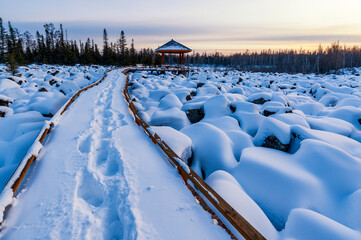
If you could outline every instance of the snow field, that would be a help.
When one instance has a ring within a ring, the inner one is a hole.
[[[124,98],[121,93],[125,78],[120,69],[109,73],[107,78],[98,86],[83,93],[64,114],[52,131],[34,167],[16,200],[15,206],[9,210],[2,234],[3,239],[176,239],[226,239],[230,237],[219,226],[215,225],[209,215],[198,205],[173,168],[163,159],[162,154],[134,122]]]
[[[45,126],[45,121],[50,119],[75,92],[97,80],[104,74],[105,68],[96,66],[88,67],[75,66],[75,67],[56,66],[40,65],[31,65],[19,68],[19,76],[11,76],[5,71],[5,67],[1,64],[0,69],[0,147],[2,154],[0,158],[0,188],[3,189],[9,178],[25,155],[40,131]]]
[[[347,71],[342,75],[301,75],[254,73],[200,69],[192,72],[189,77],[175,76],[169,73],[157,76],[145,71],[132,74],[128,89],[132,99],[140,114],[156,131],[166,135],[175,135],[172,131],[177,130],[191,139],[192,157],[183,154],[183,159],[268,239],[359,239],[361,235],[360,208],[355,205],[359,200],[361,168],[360,148],[361,106],[360,77]],[[177,141],[170,138],[166,143],[176,145]]]

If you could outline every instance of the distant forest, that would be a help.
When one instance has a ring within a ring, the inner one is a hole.
[[[29,31],[22,33],[9,22],[6,29],[0,17],[0,63],[6,63],[12,71],[16,65],[24,65],[34,63],[43,64],[56,64],[71,65],[78,64],[89,65],[93,64],[122,66],[139,64],[150,65],[160,65],[162,57],[151,48],[136,50],[132,39],[129,47],[126,39],[124,31],[121,31],[118,39],[114,42],[109,42],[108,38],[107,29],[103,30],[103,43],[101,51],[96,43],[92,39],[88,38],[85,42],[67,39],[64,35],[64,31],[61,23],[58,30],[52,23],[44,25],[45,35],[37,31],[34,37]],[[302,73],[330,73],[342,68],[361,67],[361,48],[358,46],[350,47],[342,46],[338,41],[325,48],[320,46],[317,50],[312,51],[308,50],[278,50],[276,51],[266,50],[259,52],[253,52],[247,51],[226,56],[218,52],[212,53],[196,53],[188,54],[185,58],[185,64],[196,65],[205,65],[229,67],[241,70],[275,72]],[[173,64],[178,64],[178,55],[166,55],[166,63]]]

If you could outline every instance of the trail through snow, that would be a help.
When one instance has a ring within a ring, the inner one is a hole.
[[[125,78],[120,70],[110,72],[104,82],[82,94],[64,115],[47,140],[39,157],[26,180],[14,206],[10,209],[1,234],[3,239],[230,239],[224,230],[214,224],[210,216],[195,202],[194,198],[184,185],[174,169],[165,161],[161,153],[134,122],[121,93]]]

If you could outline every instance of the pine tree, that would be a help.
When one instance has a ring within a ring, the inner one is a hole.
[[[9,31],[9,35],[7,37],[7,53],[10,54],[11,54],[15,53],[16,43],[17,43],[16,38],[16,29],[13,28],[10,22],[8,22]]]
[[[6,55],[5,56],[6,44],[6,32],[4,27],[3,24],[2,18],[0,18],[0,63],[6,62],[5,61],[5,57]]]
[[[94,57],[95,61],[94,62],[98,64],[102,63],[101,62],[101,55],[97,45],[96,43],[94,46]]]
[[[33,37],[30,32],[26,31],[23,35],[24,36],[25,46],[25,62],[28,64],[32,63],[34,61],[33,56],[32,49],[33,51]]]
[[[84,51],[84,63],[88,65],[94,63],[93,56],[93,51],[91,43],[90,38],[87,38],[87,40],[85,44]]]
[[[109,65],[110,58],[109,53],[110,53],[109,48],[108,39],[108,35],[106,30],[104,27],[103,36],[103,56],[102,63],[105,65]]]
[[[125,35],[123,30],[122,29],[121,34],[119,40],[120,56],[120,64],[123,65],[127,64],[127,49],[126,44],[127,46]]]
[[[15,51],[15,53],[16,59],[15,59],[18,64],[23,65],[25,64],[25,55],[24,53],[22,39],[20,38],[18,38],[18,40],[16,44]]]
[[[134,46],[134,39],[132,39],[132,41],[130,51],[130,63],[133,67],[136,63],[136,54]]]
[[[37,53],[35,59],[36,62],[39,63],[46,63],[47,61],[45,53],[45,49],[44,36],[42,35],[37,31],[36,33],[37,45],[36,50],[37,48]]]
[[[17,75],[18,71],[17,70],[18,66],[15,59],[14,53],[8,53],[6,59],[7,57],[6,62],[6,70],[12,74],[13,76]]]
[[[53,24],[51,22],[50,24],[46,24],[44,25],[45,31],[45,53],[48,63],[55,63],[55,56],[54,52],[55,48],[55,37],[54,39],[55,33],[55,28]]]

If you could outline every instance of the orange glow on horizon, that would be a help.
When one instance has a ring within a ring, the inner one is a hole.
[[[317,50],[320,44],[324,49],[334,43],[338,41],[336,40],[332,42],[315,43],[317,42],[272,42],[244,42],[237,44],[232,44],[222,45],[219,43],[204,43],[194,42],[196,43],[188,42],[183,42],[186,46],[191,48],[192,52],[187,54],[200,53],[198,54],[207,53],[213,53],[218,52],[224,55],[230,55],[236,53],[242,53],[247,51],[254,52],[260,52],[264,50],[269,50],[273,51],[282,50],[306,50],[312,51]],[[351,47],[356,46],[361,47],[361,42],[348,43],[344,43],[340,42],[341,46]],[[137,47],[138,49],[143,48],[147,48],[149,47],[154,49],[158,46],[152,46],[148,44],[140,45],[140,43]]]

